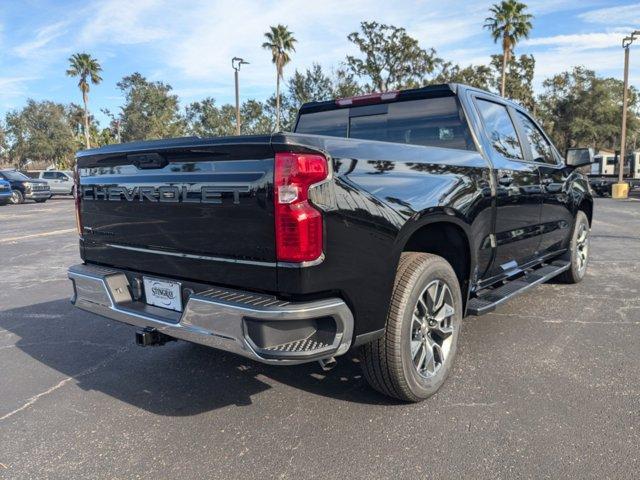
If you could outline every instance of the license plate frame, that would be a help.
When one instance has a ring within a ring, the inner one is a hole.
[[[179,312],[183,311],[182,302],[182,285],[180,282],[152,277],[143,276],[143,280],[146,304],[158,307]]]

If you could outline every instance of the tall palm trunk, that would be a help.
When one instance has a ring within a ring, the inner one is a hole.
[[[275,130],[276,132],[280,130],[280,79],[281,73],[279,65],[278,65],[276,69],[277,71],[276,94],[276,125]]]
[[[84,114],[84,115],[84,132],[86,147],[87,149],[91,148],[90,145],[89,129],[88,108],[87,106],[88,102],[87,94],[84,90],[83,92]]]
[[[503,41],[503,56],[502,65],[501,88],[501,96],[505,97],[506,85],[506,73],[509,49],[509,47],[506,43],[506,38]]]
[[[501,96],[505,97],[506,81],[506,70],[507,64],[506,57],[506,53],[503,53],[502,71],[501,80]]]

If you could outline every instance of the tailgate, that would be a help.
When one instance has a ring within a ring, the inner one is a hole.
[[[81,198],[80,207],[83,231],[85,260],[174,277],[270,290],[276,287],[274,214],[272,195],[274,157],[269,136],[211,139],[182,139],[115,146],[81,153],[78,158]]]

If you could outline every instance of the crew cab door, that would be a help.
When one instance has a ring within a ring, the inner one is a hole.
[[[514,119],[515,111],[510,107],[494,98],[478,95],[473,98],[483,126],[483,132],[487,153],[491,158],[496,187],[494,240],[495,246],[494,260],[484,279],[499,277],[517,269],[538,256],[538,246],[540,242],[541,188],[540,176],[537,165],[529,161],[523,146],[517,123]]]
[[[559,155],[543,131],[527,113],[518,110],[515,114],[521,126],[521,130],[526,138],[525,143],[525,153],[537,164],[540,173],[542,189],[541,228],[542,228],[539,249],[543,256],[559,250],[565,246],[564,241],[568,239],[573,222],[573,217],[567,185],[568,172],[564,167]]]

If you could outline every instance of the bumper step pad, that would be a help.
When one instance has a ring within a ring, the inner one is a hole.
[[[265,348],[265,350],[276,352],[311,352],[329,347],[331,345],[311,337],[305,339]]]
[[[467,315],[473,315],[478,316],[483,315],[492,311],[499,305],[539,284],[543,283],[565,271],[570,267],[570,263],[566,261],[562,261],[558,260],[533,270],[528,271],[521,276],[509,281],[498,287],[485,290],[475,298],[470,299],[467,306]]]

